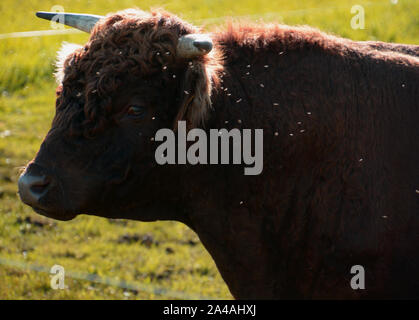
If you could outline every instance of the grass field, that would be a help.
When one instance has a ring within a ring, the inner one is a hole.
[[[0,39],[0,299],[149,299],[182,298],[232,298],[209,255],[204,249],[193,232],[180,223],[168,222],[142,223],[81,216],[70,222],[59,222],[40,217],[21,204],[16,194],[16,185],[19,169],[33,157],[49,127],[53,115],[55,85],[52,76],[55,53],[63,41],[83,43],[89,38],[84,33],[54,36]],[[277,21],[289,24],[308,24],[332,33],[359,40],[376,40],[419,44],[419,0],[346,1],[314,0],[293,1],[283,0],[252,0],[156,1],[102,0],[96,1],[52,0],[1,0],[0,5],[0,34],[49,29],[49,23],[36,18],[34,14],[37,10],[49,11],[53,5],[60,5],[68,12],[82,12],[102,14],[134,6],[144,9],[152,7],[162,7],[196,24],[204,25],[209,29],[222,23],[224,17],[229,16],[252,20]],[[87,274],[94,275],[98,279],[108,278],[134,286],[127,289],[116,286],[72,278],[66,280],[67,290],[51,290],[48,271],[55,263],[64,266],[68,275]],[[364,5],[365,11],[365,30],[355,30],[351,28],[351,7],[356,4]]]

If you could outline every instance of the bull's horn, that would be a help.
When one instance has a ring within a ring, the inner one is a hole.
[[[203,34],[189,34],[179,38],[178,43],[177,49],[177,53],[180,57],[187,58],[191,58],[208,54],[212,50],[213,44],[211,39],[209,35]]]
[[[67,13],[47,12],[37,12],[36,15],[37,17],[48,20],[53,20],[57,22],[62,23],[65,25],[73,27],[85,32],[90,33],[94,26],[103,16],[85,14]]]
[[[181,57],[186,58],[191,58],[208,54],[212,50],[213,44],[211,38],[205,34],[189,34],[178,38],[177,54]],[[103,16],[86,14],[67,13],[47,12],[37,12],[35,16],[48,20],[53,20],[78,29],[85,32],[90,33],[94,26]]]

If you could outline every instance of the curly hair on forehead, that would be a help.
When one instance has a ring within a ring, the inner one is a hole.
[[[91,33],[89,40],[83,47],[71,48],[72,53],[68,55],[63,50],[60,55],[65,57],[64,63],[58,62],[57,80],[62,83],[63,87],[59,92],[60,98],[57,102],[57,108],[61,108],[61,114],[54,120],[56,125],[77,122],[84,118],[83,124],[71,125],[72,132],[87,130],[89,134],[97,132],[112,118],[112,97],[124,84],[124,80],[128,76],[144,79],[157,75],[164,81],[181,81],[180,96],[184,92],[188,92],[181,99],[176,120],[185,119],[190,126],[197,126],[202,124],[211,105],[210,95],[213,89],[219,82],[218,75],[222,69],[220,54],[216,49],[207,55],[188,60],[178,57],[176,53],[178,38],[182,35],[201,32],[200,30],[174,15],[161,10],[146,12],[139,10],[129,9],[109,15],[97,23]],[[171,75],[182,70],[182,77],[176,80]],[[74,110],[62,110],[70,107]]]

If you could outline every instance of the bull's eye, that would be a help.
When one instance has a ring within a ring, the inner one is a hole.
[[[131,117],[138,118],[139,118],[145,115],[146,112],[146,108],[144,106],[138,105],[130,105],[127,111],[127,115]]]

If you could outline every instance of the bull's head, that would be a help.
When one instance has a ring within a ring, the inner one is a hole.
[[[105,17],[75,14],[37,13],[38,17],[51,20],[55,15],[66,24],[91,33],[89,40],[84,46],[79,46],[58,63],[56,113],[51,127],[36,156],[29,164],[19,180],[19,191],[22,201],[41,214],[60,220],[72,219],[79,213],[93,214],[108,217],[129,217],[141,220],[174,219],[169,215],[178,209],[183,185],[180,169],[174,170],[173,166],[157,166],[154,156],[156,144],[152,139],[159,128],[172,127],[177,120],[186,120],[192,126],[198,126],[203,122],[211,103],[210,98],[213,83],[217,80],[217,74],[221,68],[210,38],[194,27],[171,14],[160,11],[148,13],[137,10],[126,10]]]

